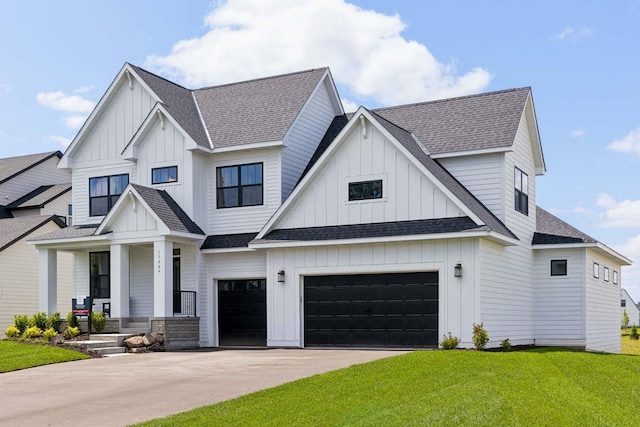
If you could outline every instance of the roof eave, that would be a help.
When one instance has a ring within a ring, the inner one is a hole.
[[[579,249],[583,248],[588,249],[594,249],[605,255],[613,258],[619,261],[622,266],[629,266],[633,264],[633,261],[623,255],[603,244],[599,242],[582,242],[580,243],[545,244],[535,244],[531,246],[533,250],[562,249]]]

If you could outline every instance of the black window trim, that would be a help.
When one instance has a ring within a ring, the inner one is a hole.
[[[238,164],[223,166],[216,166],[216,209],[223,209],[243,207],[260,206],[264,205],[264,162],[251,162],[253,163]],[[254,184],[242,185],[241,180],[241,168],[245,166],[253,166],[255,165],[261,165],[261,175],[260,184]],[[219,177],[219,170],[228,168],[237,168],[238,172],[238,185],[235,186],[221,187],[218,177]],[[220,206],[218,202],[218,192],[222,189],[229,189],[231,188],[237,188],[238,194],[238,204],[231,206]],[[243,188],[254,187],[260,186],[262,190],[262,195],[260,203],[252,204],[243,204],[242,198]]]
[[[348,183],[348,202],[355,202],[373,200],[380,199],[384,198],[384,186],[383,179],[369,179],[371,180],[353,181]],[[373,197],[351,198],[351,189],[352,185],[364,184],[371,183],[377,183],[378,181],[380,184],[380,197]]]
[[[89,291],[91,298],[104,299],[110,299],[110,270],[111,264],[110,255],[110,251],[97,251],[95,252],[89,252],[89,274],[90,280]],[[101,274],[103,275],[98,274],[97,277],[107,277],[109,285],[108,292],[107,296],[95,296],[93,292],[93,285],[91,280],[93,276],[91,270],[91,256],[96,254],[107,254],[107,258],[108,266],[106,274]]]
[[[625,308],[626,306],[626,299],[621,299],[621,307]]]
[[[116,194],[111,194],[111,180],[110,178],[123,176],[127,176],[127,186],[130,182],[130,178],[129,173],[125,173],[121,174],[107,175],[89,177],[89,217],[96,217],[103,216],[107,215],[122,193]],[[107,195],[99,196],[91,196],[91,181],[97,179],[102,179],[107,178]],[[97,199],[100,198],[107,198],[107,212],[103,214],[94,214],[92,210],[92,199]],[[112,196],[119,196],[112,202]]]
[[[178,165],[169,165],[167,166],[162,166],[156,167],[151,169],[151,184],[154,185],[170,184],[174,184],[179,182],[179,174]],[[163,181],[155,182],[154,179],[154,173],[156,170],[169,169],[173,169],[171,168],[175,168],[176,174],[175,172],[176,177],[176,181]]]
[[[550,261],[550,274],[552,277],[556,277],[567,276],[568,274],[568,263],[567,259],[553,259],[551,260]],[[565,268],[564,273],[565,274],[554,274],[554,270],[553,267],[554,263],[564,263]]]
[[[528,216],[528,212],[529,202],[528,198],[529,188],[529,178],[527,174],[516,166],[514,166],[514,209],[519,212],[523,214]],[[516,181],[519,174],[520,176],[521,188],[520,190],[516,188]],[[523,184],[523,177],[526,177],[527,184],[525,189]]]

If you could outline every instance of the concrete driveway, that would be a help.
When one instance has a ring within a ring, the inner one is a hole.
[[[0,374],[0,426],[120,426],[147,420],[234,398],[249,393],[313,375],[404,353],[399,351],[274,349],[264,350],[237,350],[177,352],[138,354],[57,364]]]

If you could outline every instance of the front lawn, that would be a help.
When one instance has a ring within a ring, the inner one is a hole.
[[[510,353],[463,351],[420,351],[307,378],[229,401],[142,424],[152,426],[198,425],[241,426],[400,426],[419,425],[456,426],[500,425],[521,426],[598,426],[633,425],[640,422],[640,413],[630,405],[640,394],[640,358],[622,355],[608,355],[558,349],[537,349]]]
[[[43,365],[89,358],[90,357],[79,352],[53,346],[40,344],[28,344],[4,340],[0,340],[0,373],[18,370]]]
[[[640,355],[640,340],[634,340],[630,338],[631,328],[623,328],[621,331],[621,353],[623,354],[636,355]]]

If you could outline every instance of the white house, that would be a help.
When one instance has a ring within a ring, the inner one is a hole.
[[[12,325],[15,314],[31,315],[39,310],[38,251],[31,245],[27,245],[27,240],[44,233],[53,232],[65,227],[70,217],[71,189],[71,174],[66,170],[57,168],[57,162],[63,154],[59,152],[48,152],[0,159],[0,330],[4,331],[8,326]],[[70,311],[72,292],[72,255],[63,253],[57,263],[60,274],[58,280],[57,305],[60,309]]]
[[[618,299],[621,267],[631,261],[536,206],[535,177],[546,172],[530,88],[524,88],[375,110],[362,108],[346,116],[328,69],[318,69],[196,90],[186,89],[133,65],[125,64],[62,158],[59,167],[71,170],[73,177],[74,226],[38,237],[33,243],[40,250],[41,292],[49,296],[41,309],[55,310],[56,254],[73,252],[75,295],[93,297],[97,308],[109,303],[111,315],[125,325],[142,320],[167,334],[169,346],[379,347],[422,348],[437,347],[440,337],[449,332],[461,338],[463,346],[471,346],[471,324],[483,322],[495,347],[506,337],[514,344],[565,345],[619,353]],[[192,335],[173,332],[188,324]]]
[[[621,301],[620,306],[620,320],[624,316],[625,309],[629,318],[628,326],[640,326],[640,310],[637,305],[632,298],[625,289],[621,289],[620,297]],[[621,320],[621,323],[624,327],[624,324]]]

